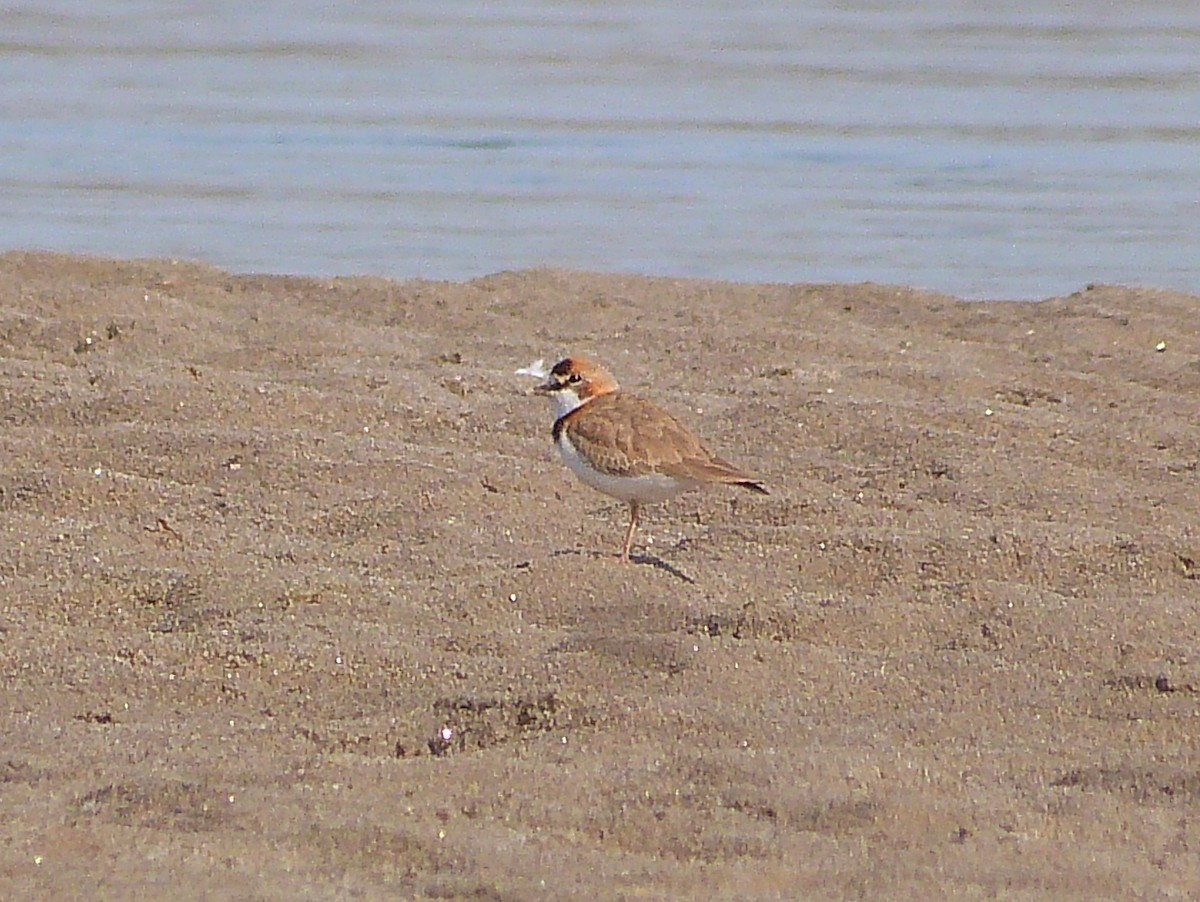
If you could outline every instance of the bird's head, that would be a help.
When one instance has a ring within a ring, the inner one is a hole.
[[[576,356],[563,359],[553,367],[546,382],[538,386],[534,392],[554,399],[560,417],[601,395],[616,391],[620,388],[614,377],[601,365],[585,357]]]

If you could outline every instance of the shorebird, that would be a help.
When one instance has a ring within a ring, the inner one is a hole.
[[[710,451],[700,440],[669,413],[647,399],[622,391],[616,379],[601,365],[585,357],[575,356],[559,361],[536,391],[555,400],[557,417],[551,433],[565,463],[582,482],[629,505],[630,520],[619,559],[628,562],[642,504],[663,502],[682,492],[710,485],[733,485],[764,495],[769,493],[760,481]]]

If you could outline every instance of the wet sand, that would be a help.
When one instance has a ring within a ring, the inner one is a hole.
[[[1196,528],[1200,429],[1200,297],[1099,285],[1038,304],[975,302],[880,285],[765,286],[526,270],[459,283],[232,275],[200,265],[8,253],[0,258],[0,666],[4,690],[0,716],[0,896],[7,898],[448,898],[1169,899],[1200,895],[1200,543]],[[574,481],[550,445],[551,410],[515,368],[579,350],[606,362],[626,386],[666,404],[721,453],[764,478],[770,497],[715,490],[646,510],[635,564],[616,563],[626,509]]]

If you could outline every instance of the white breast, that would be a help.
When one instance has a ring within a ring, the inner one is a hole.
[[[662,475],[624,476],[607,474],[595,469],[570,441],[568,431],[564,429],[559,436],[558,447],[564,462],[579,479],[596,490],[626,502],[655,503],[670,499],[681,492],[694,487],[693,482]]]

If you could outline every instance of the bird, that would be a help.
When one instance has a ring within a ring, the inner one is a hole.
[[[583,356],[573,356],[560,360],[534,392],[554,400],[557,409],[551,434],[565,464],[587,486],[629,504],[630,520],[619,559],[628,563],[641,506],[665,501],[683,492],[711,485],[732,485],[763,495],[770,494],[760,479],[747,473],[710,451],[702,441],[668,412],[646,398],[622,390],[613,375],[598,362]]]

